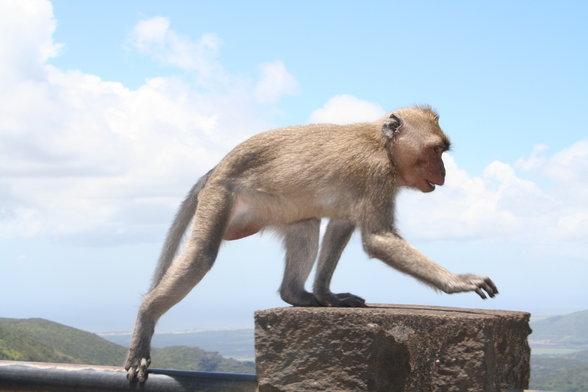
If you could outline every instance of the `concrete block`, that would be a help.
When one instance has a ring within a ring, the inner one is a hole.
[[[528,325],[530,314],[521,312],[399,305],[371,305],[367,308],[320,308],[286,307],[255,312],[255,328],[257,379],[260,392],[290,391],[294,392],[315,391],[460,391],[499,391],[511,389],[527,389],[530,372],[529,362],[530,354],[527,338],[531,331]]]

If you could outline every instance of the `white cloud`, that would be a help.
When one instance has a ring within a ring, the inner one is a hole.
[[[385,114],[384,109],[379,105],[366,101],[360,99],[350,95],[339,95],[332,98],[321,108],[314,111],[311,115],[309,121],[311,123],[323,123],[346,124],[367,121],[374,121]]]
[[[550,180],[549,187],[549,192],[556,202],[553,206],[554,212],[553,224],[554,236],[558,238],[576,239],[585,241],[588,236],[588,186],[586,180],[588,176],[588,141],[584,140],[575,143],[571,146],[546,157],[536,154],[530,159],[520,159],[514,167],[520,167],[531,175],[541,178],[546,178]],[[543,148],[540,152],[547,150]]]
[[[171,31],[168,19],[154,18],[139,22],[132,35],[137,49],[164,62],[196,73],[199,87],[177,77],[153,78],[134,90],[80,71],[63,71],[45,62],[60,46],[51,40],[55,25],[50,2],[40,1],[0,2],[0,26],[3,34],[0,49],[4,73],[0,74],[0,237],[34,236],[71,236],[84,241],[126,241],[130,239],[146,239],[162,225],[167,226],[172,212],[197,177],[213,166],[233,146],[251,134],[270,127],[268,116],[262,113],[273,112],[273,102],[260,103],[255,91],[255,81],[227,74],[215,57],[221,41],[213,35],[204,35],[195,41]],[[282,95],[296,81],[292,78],[279,90]]]
[[[138,50],[154,58],[163,63],[179,67],[183,69],[196,72],[199,82],[206,85],[215,82],[226,81],[227,76],[222,66],[218,61],[217,57],[222,41],[219,37],[212,33],[203,34],[199,39],[195,41],[181,35],[170,29],[170,20],[161,16],[139,21],[135,26],[129,38],[132,45]]]
[[[529,158],[519,159],[514,165],[528,172],[546,176],[556,183],[561,185],[566,184],[575,185],[574,188],[581,191],[587,190],[582,185],[588,175],[588,141],[584,140],[576,143],[568,148],[556,153],[550,157],[545,157],[540,155],[548,150],[548,146],[537,146]],[[583,199],[586,194],[582,194]]]
[[[167,43],[166,36],[169,36],[169,32],[170,22],[168,18],[162,17],[155,17],[149,19],[140,21],[135,25],[130,38],[132,43],[134,44],[137,49],[147,52],[151,51],[154,46],[164,50]]]
[[[287,71],[285,65],[280,61],[274,61],[276,62],[262,64],[261,67],[262,76],[256,87],[255,94],[258,99],[263,102],[274,102],[284,95],[290,95],[299,93],[300,89],[295,77]]]
[[[404,192],[399,199],[399,218],[401,230],[410,236],[430,239],[495,238],[517,242],[547,244],[583,240],[588,236],[587,198],[576,195],[588,195],[588,185],[577,181],[586,172],[586,160],[580,159],[583,155],[585,142],[580,142],[569,148],[546,158],[537,158],[537,149],[528,159],[522,159],[513,166],[500,162],[493,162],[488,165],[481,177],[473,177],[458,167],[451,155],[446,155],[447,179],[445,186],[439,188],[432,194],[422,194],[410,191]],[[516,168],[539,170],[543,176],[553,175],[550,183],[540,186],[532,181],[521,178]]]
[[[226,151],[225,143],[233,137],[227,129],[217,129],[214,108],[208,112],[195,110],[204,97],[194,94],[182,81],[171,79],[153,79],[133,92],[120,84],[104,81],[97,77],[79,72],[63,72],[48,65],[44,81],[36,83],[34,88],[21,90],[18,105],[1,105],[0,118],[11,117],[11,126],[0,125],[0,174],[13,203],[8,205],[6,214],[13,218],[1,223],[1,235],[71,234],[108,226],[125,227],[119,216],[133,204],[142,204],[145,209],[165,207],[186,191],[188,184],[213,165]],[[1,99],[3,104],[12,98],[5,95]]]
[[[0,7],[1,22],[0,27],[0,53],[2,57],[0,64],[0,80],[4,88],[8,87],[7,82],[25,77],[32,78],[39,77],[40,70],[39,64],[56,55],[61,45],[52,42],[51,36],[57,26],[53,14],[52,5],[47,1],[26,0],[20,1],[1,0]]]

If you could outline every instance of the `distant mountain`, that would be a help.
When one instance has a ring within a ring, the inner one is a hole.
[[[216,352],[205,351],[197,347],[177,346],[173,346],[160,349],[154,349],[152,354],[153,360],[151,366],[164,369],[187,370],[214,372],[243,373],[255,374],[255,365],[253,361],[240,361],[229,358],[225,358]]]
[[[588,310],[586,310],[566,315],[552,317],[531,323],[531,327],[533,331],[529,338],[532,342],[544,341],[555,344],[560,344],[567,347],[578,348],[588,348]]]
[[[156,332],[153,337],[152,346],[160,348],[174,346],[196,346],[205,350],[218,352],[223,356],[241,360],[246,360],[251,361],[255,358],[254,343],[254,332],[253,328],[243,328],[239,329],[226,329],[197,331],[167,332]],[[130,333],[104,333],[106,334],[98,334],[105,339],[117,344],[127,347],[130,340]]]
[[[126,347],[121,346],[104,339],[95,334],[84,331],[43,319],[18,319],[0,318],[0,359],[28,361],[74,363],[101,365],[122,366],[126,353]],[[152,350],[152,367],[157,368],[219,372],[255,373],[254,362],[243,362],[232,359],[226,359],[216,352],[205,351],[196,347],[182,347],[175,346]]]

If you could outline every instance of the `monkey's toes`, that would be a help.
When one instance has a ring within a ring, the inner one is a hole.
[[[131,366],[128,362],[124,368],[128,370],[127,374],[127,378],[129,382],[133,382],[137,381],[141,383],[145,382],[148,376],[148,369],[150,362],[150,358],[142,358],[139,360],[134,360]]]
[[[331,294],[325,295],[320,296],[319,301],[323,306],[334,307],[366,307],[364,299],[358,296],[349,293]]]
[[[350,293],[339,293],[341,294],[336,294],[336,296],[341,302],[342,303],[338,306],[347,307],[366,307],[365,300],[362,298],[358,296],[354,295]]]

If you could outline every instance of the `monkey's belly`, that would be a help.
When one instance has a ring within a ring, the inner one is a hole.
[[[267,227],[277,227],[312,218],[332,217],[336,198],[331,196],[327,198],[323,197],[316,198],[302,197],[288,199],[271,196],[267,194],[259,194],[249,191],[248,195],[238,195],[235,199],[226,231],[223,236],[223,240],[235,240],[253,235]]]

